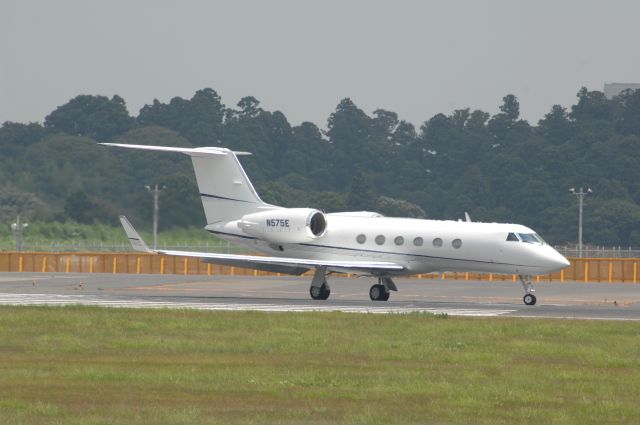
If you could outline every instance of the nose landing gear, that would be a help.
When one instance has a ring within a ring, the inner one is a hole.
[[[525,294],[525,297],[524,295],[523,300],[524,304],[529,305],[531,306],[536,304],[536,299],[535,295],[531,294]]]
[[[524,304],[531,306],[535,305],[537,300],[535,295],[532,293],[536,291],[533,287],[531,280],[531,276],[519,275],[519,278],[525,290],[525,294],[523,298]]]

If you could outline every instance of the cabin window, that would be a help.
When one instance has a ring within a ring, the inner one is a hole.
[[[462,242],[461,239],[454,239],[452,242],[452,244],[453,248],[458,249],[462,246]]]
[[[399,246],[404,244],[404,238],[402,236],[398,236],[394,239],[394,243]]]
[[[376,244],[381,245],[383,245],[385,242],[385,236],[381,235],[377,235],[375,239]]]
[[[360,244],[364,244],[366,241],[366,235],[362,234],[359,234],[356,239],[356,241]]]
[[[432,243],[434,247],[442,247],[443,243],[443,240],[440,238],[435,238]]]
[[[415,238],[414,238],[413,242],[415,246],[422,246],[424,241],[422,237],[417,237]]]
[[[513,241],[518,242],[519,240],[515,233],[509,233],[506,240],[509,241]]]

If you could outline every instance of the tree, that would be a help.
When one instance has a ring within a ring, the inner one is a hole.
[[[6,121],[0,128],[0,149],[10,145],[15,145],[28,146],[41,140],[45,135],[45,130],[39,123],[33,123],[25,124]]]
[[[636,91],[627,90],[620,94],[616,99],[621,105],[621,112],[616,124],[618,131],[624,134],[640,136],[640,89],[634,90]]]
[[[577,121],[586,121],[611,120],[614,112],[613,102],[607,99],[602,91],[588,91],[587,87],[582,87],[577,94],[578,99],[578,103],[572,106],[570,117]]]
[[[168,229],[174,227],[187,227],[194,226],[203,227],[206,223],[198,189],[192,174],[176,173],[159,180],[159,185],[166,187],[161,193],[159,198],[160,210],[160,229]],[[147,213],[147,217],[152,217],[152,202],[151,197],[146,193],[147,197],[144,208]]]
[[[396,127],[392,135],[392,139],[394,146],[398,146],[405,149],[416,139],[417,135],[414,125],[406,121],[401,120]]]
[[[452,140],[451,134],[451,130],[455,128],[450,118],[442,114],[436,114],[422,125],[420,139],[424,140],[424,148],[435,153],[436,155],[445,153],[449,146]]]
[[[134,126],[134,119],[128,114],[124,100],[120,96],[114,95],[111,100],[104,96],[81,95],[72,99],[67,103],[59,107],[45,118],[45,126],[48,130],[64,132],[71,135],[86,136],[93,138],[99,141],[105,141],[125,132]]]
[[[511,94],[509,94],[502,98],[503,103],[500,107],[501,112],[492,117],[488,124],[488,128],[493,134],[497,141],[504,142],[507,135],[508,131],[512,129],[516,123],[519,117],[519,103],[516,97]]]
[[[434,218],[460,218],[467,209],[474,220],[518,222],[532,226],[555,244],[575,239],[576,200],[566,194],[566,188],[589,183],[598,193],[589,202],[585,239],[592,243],[634,244],[640,237],[640,224],[632,218],[640,204],[640,93],[629,91],[609,100],[600,92],[581,91],[573,108],[556,105],[533,127],[520,118],[518,99],[512,95],[504,96],[499,112],[492,117],[484,111],[463,108],[438,114],[425,121],[418,131],[394,112],[379,108],[369,116],[348,98],[342,99],[328,120],[326,133],[309,121],[292,127],[282,112],[264,110],[256,98],[245,96],[234,109],[226,109],[215,91],[209,88],[198,90],[189,100],[175,97],[165,104],[156,100],[142,108],[134,126],[114,137],[125,143],[170,146],[211,146],[222,140],[224,146],[237,151],[248,151],[254,154],[239,159],[265,201],[292,207],[311,206],[329,211],[368,209],[391,215],[411,215],[420,208]],[[122,212],[149,223],[151,201],[144,184],[167,184],[160,201],[164,211],[160,225],[166,227],[204,223],[190,159],[183,155],[131,152],[97,146],[94,138],[112,134],[125,110],[121,97],[78,96],[49,115],[47,125],[6,123],[0,127],[0,182],[28,198],[23,204],[39,219],[67,219],[64,208],[85,221],[111,221]],[[16,202],[0,195],[0,210],[14,214]]]
[[[364,210],[372,210],[375,206],[376,197],[374,192],[370,186],[368,180],[362,171],[358,171],[352,179],[351,187],[347,197],[346,207],[351,211]]]
[[[452,123],[456,128],[461,129],[465,127],[466,123],[470,116],[469,107],[464,109],[459,109],[454,111],[450,118]]]
[[[256,98],[252,96],[248,96],[243,98],[236,104],[240,108],[239,115],[242,118],[256,118],[263,110],[259,106],[260,102]]]
[[[45,130],[39,123],[33,123],[25,124],[10,122],[5,122],[0,129],[0,157],[8,158],[17,156],[24,148],[41,140],[45,135]]]
[[[561,144],[566,142],[571,135],[572,128],[568,113],[565,108],[560,105],[553,105],[551,111],[544,116],[538,123],[538,133],[554,144]]]
[[[384,196],[380,196],[376,201],[375,206],[375,211],[387,216],[396,217],[427,218],[424,210],[417,205],[407,201]]]
[[[501,112],[505,114],[505,115],[510,121],[515,122],[519,117],[519,110],[520,108],[519,103],[515,95],[511,94],[507,94],[503,99],[503,103],[500,107]]]
[[[76,191],[66,198],[64,206],[64,211],[67,215],[69,217],[79,223],[86,224],[94,223],[94,214],[96,207],[95,203],[91,201],[84,191]]]
[[[328,129],[326,133],[332,145],[332,159],[335,164],[334,184],[339,187],[348,185],[357,168],[373,169],[381,162],[383,153],[380,149],[380,140],[372,140],[372,120],[348,98],[343,98],[337,106],[335,111],[330,116],[327,123]]]
[[[372,113],[374,114],[373,125],[380,133],[386,135],[390,137],[392,135],[399,124],[398,116],[395,112],[389,111],[382,109],[377,109]]]
[[[223,122],[225,114],[225,107],[216,91],[210,88],[206,88],[198,91],[188,100],[178,97],[172,98],[168,104],[164,104],[155,99],[151,105],[146,105],[141,109],[137,119],[138,124],[148,126],[162,126],[175,131],[190,141],[193,146],[209,146],[218,144],[223,135]]]
[[[489,120],[490,114],[486,112],[479,110],[474,110],[469,116],[466,121],[465,125],[467,129],[476,131],[479,130],[483,130],[487,121]]]
[[[334,144],[342,151],[348,154],[362,153],[361,148],[366,145],[370,138],[371,119],[348,98],[343,98],[336,108],[336,111],[331,114],[328,120],[328,128],[327,135]]]
[[[21,214],[23,218],[28,219],[44,220],[48,219],[52,212],[50,207],[35,194],[21,191],[11,186],[0,186],[0,222],[5,223],[15,219],[18,214]]]
[[[631,246],[633,241],[635,244],[635,236],[640,229],[640,206],[628,201],[620,200],[610,200],[606,202],[594,201],[595,210],[592,206],[590,213],[585,215],[585,240],[591,243],[611,245]]]

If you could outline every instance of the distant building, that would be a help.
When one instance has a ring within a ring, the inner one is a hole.
[[[635,90],[640,89],[640,83],[605,83],[604,88],[604,93],[607,98],[610,99],[618,95],[623,91],[628,89]]]

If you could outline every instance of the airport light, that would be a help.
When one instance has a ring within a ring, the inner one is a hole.
[[[16,243],[16,251],[22,251],[22,234],[25,228],[28,227],[28,223],[21,223],[20,219],[20,215],[18,214],[16,222],[11,224],[11,229],[14,235]]]
[[[153,206],[153,250],[157,249],[157,236],[159,216],[159,194],[162,190],[166,189],[166,186],[159,187],[156,183],[153,188],[149,185],[145,185],[145,188],[152,194],[154,203]]]
[[[568,189],[570,193],[576,195],[579,201],[579,209],[578,232],[578,255],[581,259],[583,255],[582,235],[583,233],[583,205],[585,196],[593,193],[592,188],[587,188],[586,193],[581,186],[578,192],[573,188]]]

